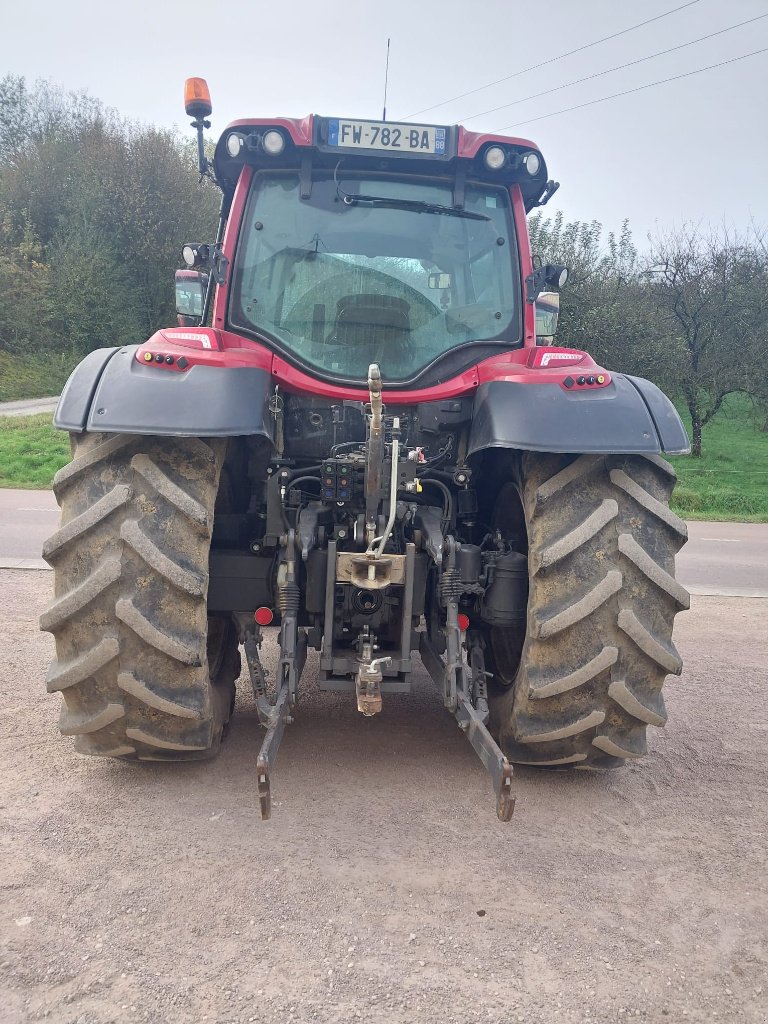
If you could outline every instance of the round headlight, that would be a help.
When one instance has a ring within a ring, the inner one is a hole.
[[[226,148],[230,157],[236,158],[240,155],[244,142],[244,138],[242,134],[234,133],[229,135],[226,141]]]
[[[562,288],[566,284],[568,277],[568,272],[567,268],[563,268],[558,278],[557,283],[558,288]]]
[[[283,152],[285,145],[285,139],[282,133],[273,129],[265,132],[262,139],[262,145],[264,150],[268,155],[275,156]]]
[[[182,251],[182,257],[185,263],[190,267],[194,267],[197,257],[197,248],[191,245],[184,245]]]
[[[501,147],[495,146],[491,146],[486,151],[484,157],[486,165],[489,169],[494,171],[499,170],[503,167],[506,161],[506,153]]]
[[[541,158],[536,152],[528,152],[523,158],[523,163],[529,175],[534,176],[538,174],[541,168]]]

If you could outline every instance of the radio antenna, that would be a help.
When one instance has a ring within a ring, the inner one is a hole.
[[[391,38],[387,38],[387,50],[385,70],[384,96],[383,107],[383,115],[382,120],[386,121],[387,90],[388,82],[388,70]]]

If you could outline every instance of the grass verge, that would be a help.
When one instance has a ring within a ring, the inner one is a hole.
[[[77,357],[55,353],[20,355],[0,351],[0,402],[12,401],[59,395],[70,373],[78,361]]]
[[[704,431],[704,454],[702,458],[670,457],[680,478],[672,498],[672,508],[683,517],[689,519],[755,522],[768,522],[768,435],[757,428],[749,402],[733,397]],[[55,472],[69,461],[69,443],[66,433],[53,429],[49,413],[25,417],[0,417],[0,487],[49,488]]]
[[[703,430],[703,456],[699,459],[682,456],[669,458],[678,473],[678,484],[672,496],[671,506],[681,516],[688,519],[753,522],[768,522],[768,433],[761,431],[749,401],[741,396],[729,396],[717,416]],[[690,437],[690,419],[681,411]]]
[[[53,428],[51,413],[20,417],[0,416],[0,487],[48,489],[57,470],[70,460],[69,438],[66,433]]]

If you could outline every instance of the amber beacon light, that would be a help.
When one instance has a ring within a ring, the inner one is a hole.
[[[188,116],[196,118],[207,118],[212,112],[212,106],[208,86],[205,80],[201,78],[190,78],[185,81],[184,94],[185,110]]]

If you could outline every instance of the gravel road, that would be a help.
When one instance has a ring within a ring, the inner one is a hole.
[[[35,415],[45,412],[54,412],[58,403],[58,397],[43,397],[43,398],[4,402],[0,403],[0,416],[22,416]]]
[[[36,630],[52,579],[46,572],[0,571],[5,621],[0,636],[0,840],[0,1022],[201,1024],[374,1021],[423,1024],[673,1021],[764,1022],[768,1017],[768,904],[766,858],[768,827],[766,600],[699,597],[677,623],[676,638],[687,668],[668,684],[669,725],[651,736],[649,758],[613,773],[516,771],[517,811],[510,825],[496,821],[490,781],[424,676],[412,697],[390,697],[381,716],[365,721],[346,697],[319,694],[310,684],[278,758],[273,819],[259,822],[253,771],[261,733],[245,684],[239,687],[238,716],[221,757],[206,765],[125,764],[78,757],[55,729],[57,699],[44,694],[43,679],[53,640]]]

